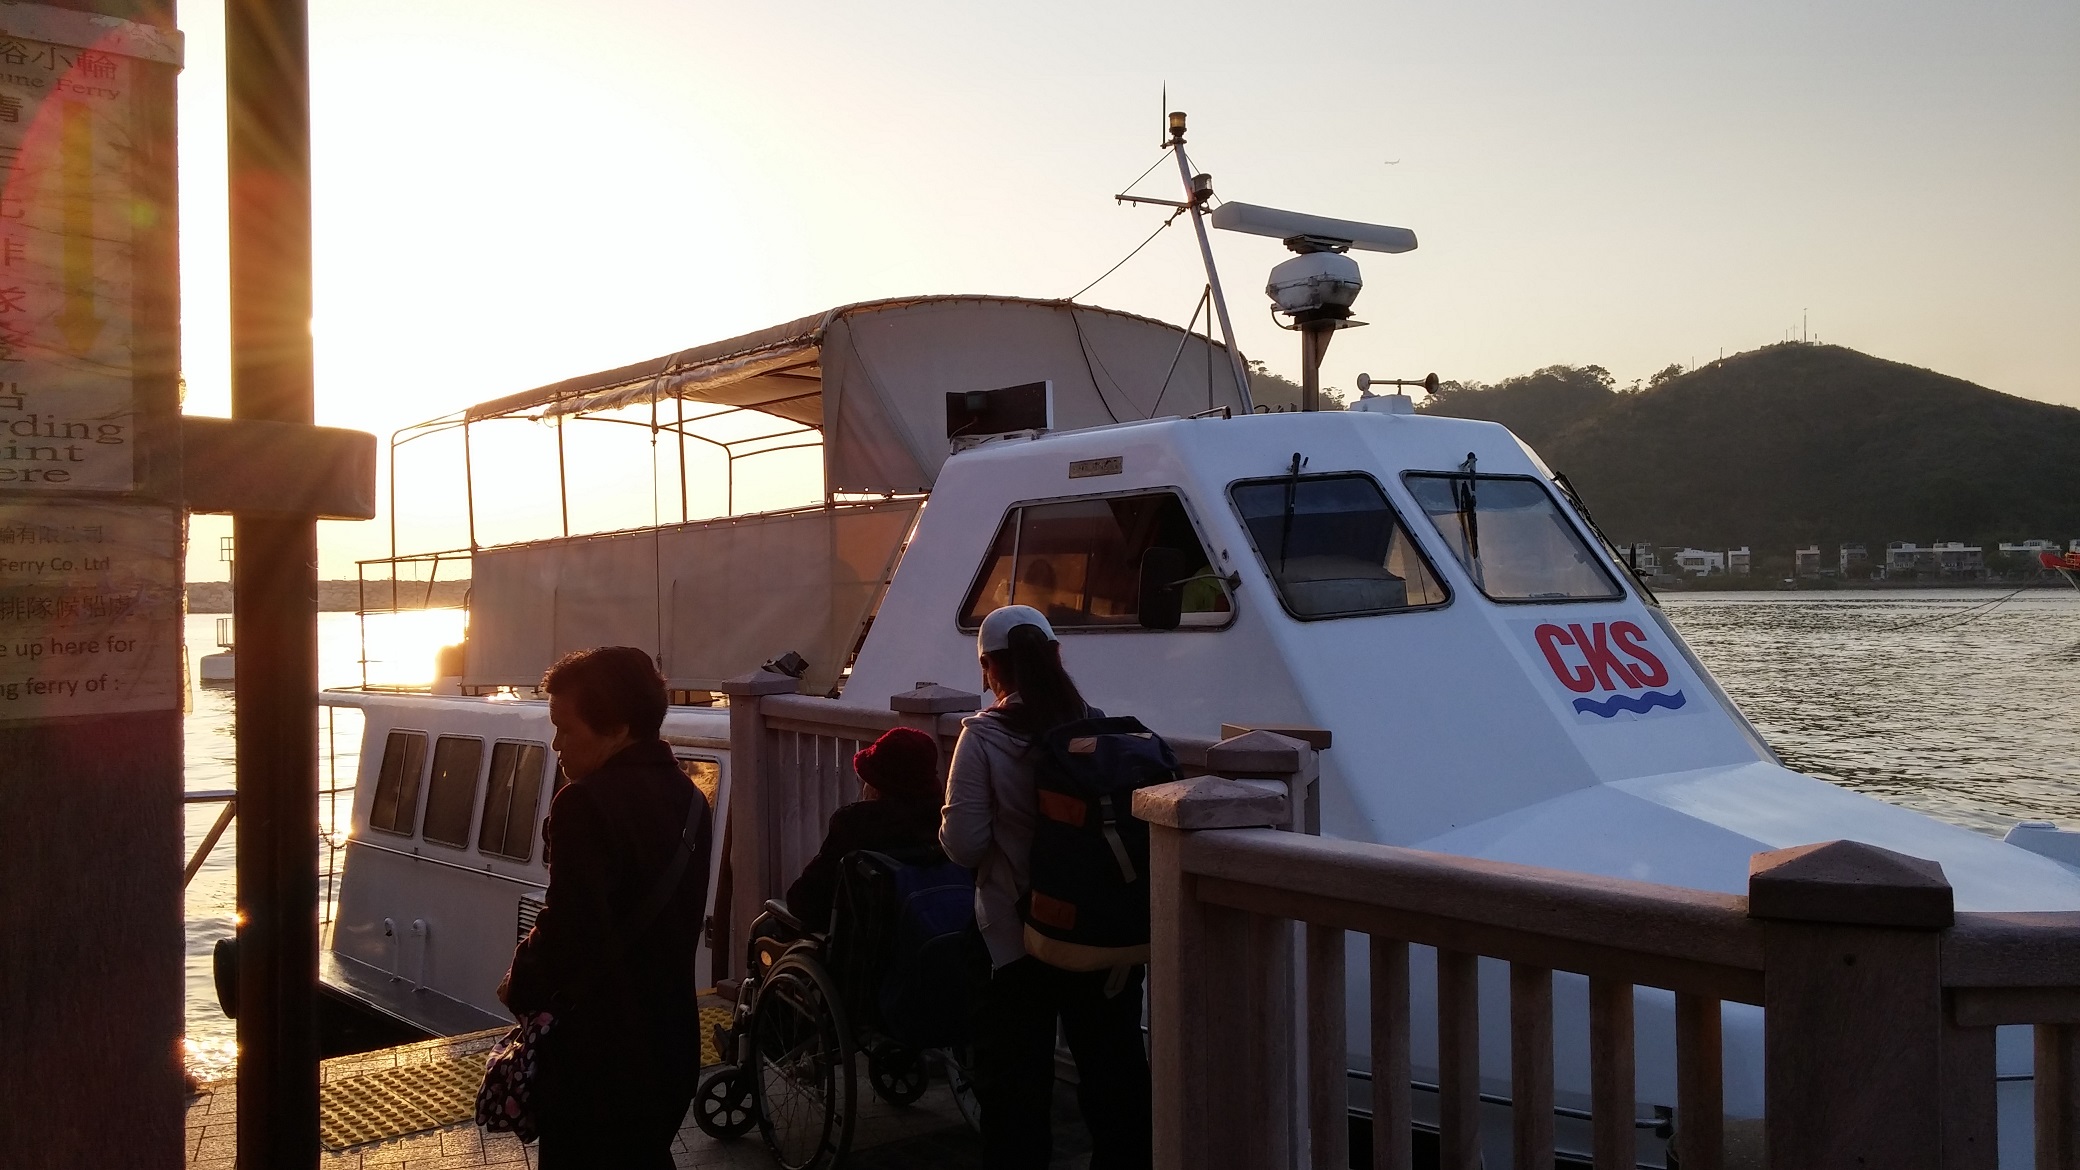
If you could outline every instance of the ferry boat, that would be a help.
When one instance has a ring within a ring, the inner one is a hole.
[[[1071,302],[949,295],[851,304],[769,329],[486,402],[403,434],[620,416],[669,442],[718,444],[736,463],[793,442],[820,444],[825,490],[816,506],[470,549],[468,638],[433,693],[333,689],[322,700],[365,717],[353,819],[324,970],[329,992],[433,1034],[503,1023],[493,990],[547,883],[539,827],[557,783],[545,703],[533,691],[545,667],[571,649],[621,643],[652,650],[674,693],[664,735],[730,827],[728,717],[715,697],[722,681],[794,652],[804,693],[879,708],[925,681],[980,692],[973,631],[990,609],[1017,601],[1047,612],[1089,700],[1162,731],[1203,736],[1237,717],[1332,732],[1320,773],[1320,831],[1326,835],[1741,894],[1753,852],[1846,837],[1941,862],[1961,910],[2080,910],[2080,866],[2069,834],[2041,827],[2007,844],[1792,771],[1740,713],[1554,472],[1502,425],[1418,414],[1401,395],[1367,398],[1348,411],[1280,412],[1252,404],[1224,345],[1174,325]],[[1560,974],[1554,992],[1562,1143],[1587,1148],[1587,980]],[[1672,996],[1640,988],[1638,1094],[1643,1108],[1674,1103]],[[1726,1110],[1738,1118],[1762,1114],[1760,1008],[1725,1007]],[[1365,1100],[1368,996],[1363,948],[1354,948],[1348,1003],[1353,1104]],[[2003,1124],[2028,1127],[2028,1037],[2002,1035]],[[1483,971],[1483,1067],[1508,1068],[1507,979]],[[1434,986],[1420,961],[1413,979],[1417,1081],[1435,1028]],[[1159,615],[1142,604],[1151,564],[1182,598]],[[728,848],[715,849],[710,902],[728,906]],[[703,978],[725,978],[732,955],[702,951]],[[1507,1106],[1483,1121],[1507,1149]]]

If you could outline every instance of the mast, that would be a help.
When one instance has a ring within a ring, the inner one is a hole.
[[[1239,397],[1246,414],[1254,410],[1244,363],[1237,347],[1204,220],[1206,199],[1212,194],[1210,176],[1193,176],[1184,150],[1186,122],[1186,114],[1180,110],[1168,114],[1169,145],[1177,160],[1187,206],[1191,215],[1208,282]]]

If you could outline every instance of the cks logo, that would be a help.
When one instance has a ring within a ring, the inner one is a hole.
[[[1556,678],[1571,691],[1581,695],[1571,704],[1577,712],[1610,719],[1621,710],[1644,716],[1659,707],[1677,711],[1687,702],[1681,689],[1662,690],[1671,680],[1669,669],[1647,645],[1645,632],[1631,620],[1587,625],[1543,623],[1536,627],[1533,637]],[[1588,697],[1603,692],[1607,698]],[[1619,693],[1644,689],[1640,694]]]

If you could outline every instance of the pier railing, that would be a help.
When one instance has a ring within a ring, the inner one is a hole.
[[[1554,972],[1587,976],[1594,1165],[1636,1165],[1634,988],[1663,988],[1675,995],[1674,1149],[1684,1170],[1723,1166],[1722,1002],[1763,1006],[1766,1164],[1776,1167],[1996,1167],[1995,1026],[2035,1026],[2035,1166],[2080,1167],[2080,913],[1953,914],[1950,888],[1936,864],[1849,841],[1756,854],[1746,897],[1275,831],[1294,820],[1285,792],[1236,780],[1298,778],[1312,771],[1307,745],[1260,735],[1214,748],[1212,775],[1137,793],[1136,812],[1152,823],[1153,955],[1150,983],[1158,1167],[1347,1166],[1346,939],[1369,950],[1372,1166],[1407,1168],[1411,1157],[1410,945],[1435,948],[1440,1166],[1482,1166],[1478,958],[1509,964],[1511,1165],[1549,1170],[1554,1163]],[[1294,923],[1301,923],[1301,997],[1287,991]]]
[[[1152,825],[1153,951],[1149,985],[1158,1167],[1347,1167],[1349,1111],[1370,1105],[1373,1167],[1407,1170],[1412,1124],[1411,946],[1435,950],[1438,1165],[1453,1170],[1483,1166],[1479,959],[1508,963],[1510,1165],[1551,1170],[1558,1118],[1583,1112],[1555,1107],[1554,974],[1587,977],[1591,1146],[1596,1167],[1632,1169],[1642,1154],[1635,1063],[1635,989],[1674,993],[1673,1148],[1684,1170],[1726,1167],[1722,1004],[1763,1006],[1766,1163],[1773,1167],[1869,1166],[1993,1170],[1997,1163],[1995,1027],[2034,1026],[2035,1166],[2080,1170],[2080,913],[1954,914],[1949,883],[1933,863],[1848,841],[1756,854],[1746,897],[1317,837],[1317,742],[1227,725],[1222,740],[1166,733],[1191,779],[1137,793],[1135,811]],[[761,671],[730,681],[732,819],[758,831],[733,830],[728,947],[817,850],[830,813],[859,794],[851,754],[892,726],[913,725],[939,738],[942,770],[977,695],[928,684],[891,699],[888,710],[793,694],[796,680]],[[1346,1036],[1346,945],[1365,946],[1369,961],[1369,1102],[1351,1101]]]
[[[832,811],[860,798],[859,780],[850,763],[855,752],[895,726],[912,726],[933,735],[940,744],[939,766],[942,782],[964,717],[979,709],[980,695],[930,683],[891,698],[885,709],[792,693],[800,684],[790,676],[760,670],[725,683],[722,692],[730,698],[731,816],[745,818],[746,830],[729,832],[731,899],[728,939],[743,939],[767,898],[778,896],[817,852]],[[1214,737],[1165,734],[1187,775],[1202,775]],[[714,949],[732,956],[718,930]]]

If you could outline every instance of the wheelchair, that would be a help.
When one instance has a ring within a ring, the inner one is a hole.
[[[823,932],[810,929],[777,900],[769,900],[750,931],[743,979],[729,1026],[715,1025],[715,1048],[726,1062],[702,1072],[693,1106],[697,1125],[713,1138],[728,1139],[744,1134],[755,1124],[782,1170],[832,1170],[842,1164],[850,1149],[856,1115],[858,1058],[863,1052],[871,1091],[893,1106],[908,1106],[924,1096],[935,1068],[946,1077],[963,1120],[979,1129],[979,1113],[972,1085],[972,1063],[962,1030],[942,1025],[925,1035],[889,1022],[882,1011],[892,977],[899,911],[906,870],[913,884],[957,873],[970,892],[973,883],[937,852],[899,855],[859,850],[842,859],[831,923]],[[959,987],[967,971],[930,971],[941,987]]]

